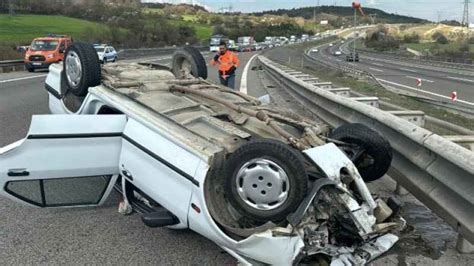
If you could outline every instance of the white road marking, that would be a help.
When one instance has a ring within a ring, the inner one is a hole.
[[[5,83],[18,81],[31,79],[44,77],[48,75],[47,74],[43,74],[41,75],[30,76],[26,77],[18,78],[3,80],[0,81],[0,84]]]
[[[378,63],[371,63],[374,65],[383,67],[385,65]]]
[[[241,79],[240,88],[240,92],[247,94],[247,79],[248,71],[250,67],[251,63],[253,60],[258,54],[254,54],[247,63],[243,71]]]
[[[454,77],[448,76],[447,78],[455,80],[465,81],[469,82],[473,82],[474,84],[474,80],[467,79],[463,78]]]
[[[370,67],[368,68],[370,69],[377,72],[385,72],[382,70]]]
[[[439,97],[450,100],[451,102],[451,97],[435,93],[427,91],[422,90],[408,86],[401,84],[393,82],[386,80],[381,79],[377,79],[378,81],[389,84],[412,90],[418,92],[427,94]],[[457,100],[457,102],[463,103],[469,105],[474,106],[474,103],[472,102],[465,101],[461,100]]]
[[[415,73],[419,73],[417,71],[405,68],[399,68],[399,70],[411,72]]]
[[[406,76],[407,78],[416,79],[414,80],[421,79],[419,80],[424,81],[430,83],[434,83],[434,81],[426,79],[416,77],[412,76]]]

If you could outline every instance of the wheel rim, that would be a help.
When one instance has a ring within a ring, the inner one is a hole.
[[[187,60],[183,60],[182,64],[181,65],[181,72],[183,73],[184,77],[186,77],[192,74],[192,64]]]
[[[237,174],[236,183],[237,192],[241,200],[249,206],[258,210],[272,210],[277,208],[284,204],[288,197],[290,186],[288,177],[284,170],[279,165],[272,161],[261,158],[257,158],[245,163],[239,170]]]
[[[73,51],[69,51],[66,57],[66,75],[68,82],[71,87],[78,87],[79,84],[82,77],[82,68],[81,61],[77,53]]]

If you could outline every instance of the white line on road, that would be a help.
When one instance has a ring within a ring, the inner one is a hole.
[[[43,74],[41,75],[30,76],[26,77],[18,78],[3,80],[0,81],[0,84],[5,83],[18,81],[31,79],[44,77],[48,75],[47,74]]]
[[[474,80],[473,80],[462,78],[447,76],[447,78],[457,80],[463,81],[472,82],[474,83]]]
[[[385,65],[378,63],[371,63],[374,65],[383,67]]]
[[[451,97],[446,96],[444,95],[438,94],[431,92],[422,90],[408,86],[401,84],[385,80],[381,79],[377,79],[378,81],[389,84],[397,86],[408,89],[422,93],[423,93],[451,100]],[[458,99],[457,102],[463,103],[469,105],[474,106],[474,103]]]
[[[253,60],[258,54],[254,54],[247,63],[243,71],[241,79],[240,88],[240,92],[247,94],[247,79],[248,71],[250,67],[251,63]]]
[[[415,73],[419,73],[417,71],[405,68],[399,68],[399,70],[411,72]]]
[[[426,82],[430,83],[434,83],[434,81],[426,79],[424,79],[412,76],[405,76],[408,78],[415,79],[419,79]]]
[[[368,68],[370,69],[377,72],[385,72],[382,70],[370,67]]]

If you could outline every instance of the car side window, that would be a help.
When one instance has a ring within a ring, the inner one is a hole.
[[[64,52],[66,48],[65,41],[63,41],[60,43],[59,50],[60,52]]]
[[[106,190],[111,179],[111,176],[87,176],[85,177],[79,177],[37,180],[25,180],[11,181],[6,184],[5,191],[11,195],[31,204],[42,207],[51,207],[98,204]]]

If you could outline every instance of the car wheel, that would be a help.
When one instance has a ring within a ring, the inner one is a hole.
[[[25,65],[26,70],[29,72],[35,72],[35,69],[32,67],[27,66],[29,65]]]
[[[191,75],[197,78],[207,79],[208,74],[207,69],[206,62],[200,51],[194,47],[190,46],[186,46],[180,49],[179,49],[173,54],[172,65],[172,71],[177,78],[185,78]]]
[[[351,145],[350,147],[341,145],[339,146],[348,156],[353,162],[365,182],[369,182],[374,181],[382,177],[387,172],[390,167],[393,155],[391,147],[388,141],[378,133],[365,125],[355,123],[353,124],[346,124],[335,129],[329,136],[330,139],[341,141]]]
[[[308,179],[304,164],[304,159],[300,153],[286,144],[275,140],[262,139],[262,140],[251,141],[243,145],[230,155],[224,166],[224,173],[226,178],[225,191],[231,205],[243,216],[259,221],[271,221],[278,222],[284,220],[288,214],[294,211],[299,205],[303,199],[308,189]]]
[[[99,60],[95,50],[93,46],[87,43],[75,42],[66,50],[63,66],[63,78],[67,87],[67,92],[71,92],[74,96],[85,96],[88,92],[88,88],[99,85],[101,80],[101,68]]]
[[[114,57],[113,62],[116,62],[117,61],[117,57]]]

